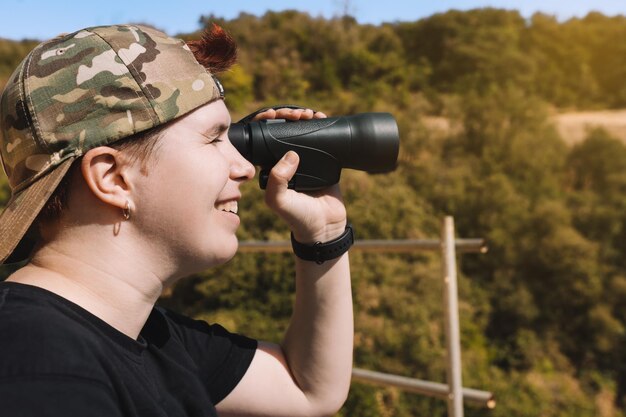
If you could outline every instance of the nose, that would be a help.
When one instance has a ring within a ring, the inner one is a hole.
[[[255,168],[248,160],[244,158],[236,148],[228,141],[230,145],[231,157],[231,162],[230,177],[235,180],[243,181],[247,181],[253,179],[256,173]]]

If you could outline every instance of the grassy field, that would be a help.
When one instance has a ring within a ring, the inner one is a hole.
[[[623,141],[626,143],[626,108],[619,110],[614,110],[592,111],[564,113],[553,116],[553,119],[561,137],[570,145],[581,142],[585,137],[589,129],[600,127],[604,128],[610,135]]]
[[[572,145],[582,142],[585,138],[590,130],[596,128],[603,128],[612,136],[626,143],[626,109],[608,110],[571,112],[564,112],[553,115],[551,119],[555,125],[560,136],[568,145]],[[459,130],[459,126],[454,127],[448,118],[436,116],[425,116],[421,120],[428,129],[444,136]]]

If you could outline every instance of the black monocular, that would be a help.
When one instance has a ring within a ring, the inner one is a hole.
[[[270,170],[287,151],[292,150],[299,154],[300,160],[298,169],[288,187],[301,191],[310,191],[322,189],[339,182],[342,167],[374,173],[388,173],[396,168],[399,149],[399,136],[397,123],[390,113],[363,113],[353,115],[298,121],[287,121],[283,119],[274,119],[242,122],[231,124],[229,132],[229,139],[239,152],[254,165],[260,166],[259,185],[265,190]]]

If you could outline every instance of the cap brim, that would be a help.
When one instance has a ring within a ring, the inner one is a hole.
[[[68,171],[75,158],[70,158],[62,163],[48,174],[38,180],[21,192],[13,196],[0,216],[0,264],[18,262],[28,258],[33,245],[18,245],[23,238],[46,203]]]

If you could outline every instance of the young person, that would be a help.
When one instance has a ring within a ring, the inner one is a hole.
[[[298,193],[287,186],[299,163],[298,155],[289,151],[272,169],[265,194],[267,204],[287,223],[296,242],[296,298],[292,319],[280,345],[232,334],[219,325],[197,321],[154,306],[163,289],[190,274],[227,262],[237,251],[239,186],[254,176],[254,167],[237,152],[226,136],[231,122],[221,86],[214,74],[226,69],[234,62],[236,47],[231,38],[216,25],[199,41],[187,43],[138,24],[87,28],[40,44],[19,64],[0,97],[0,152],[13,195],[0,218],[0,259],[5,263],[28,259],[27,263],[0,284],[0,408],[5,416],[236,416],[310,416],[335,414],[346,398],[351,374],[353,327],[348,253],[324,254],[320,262],[306,261],[308,250],[350,246],[351,231],[346,225],[346,213],[338,186],[313,194]],[[260,113],[256,118],[308,119],[325,115],[308,110],[277,109]]]

